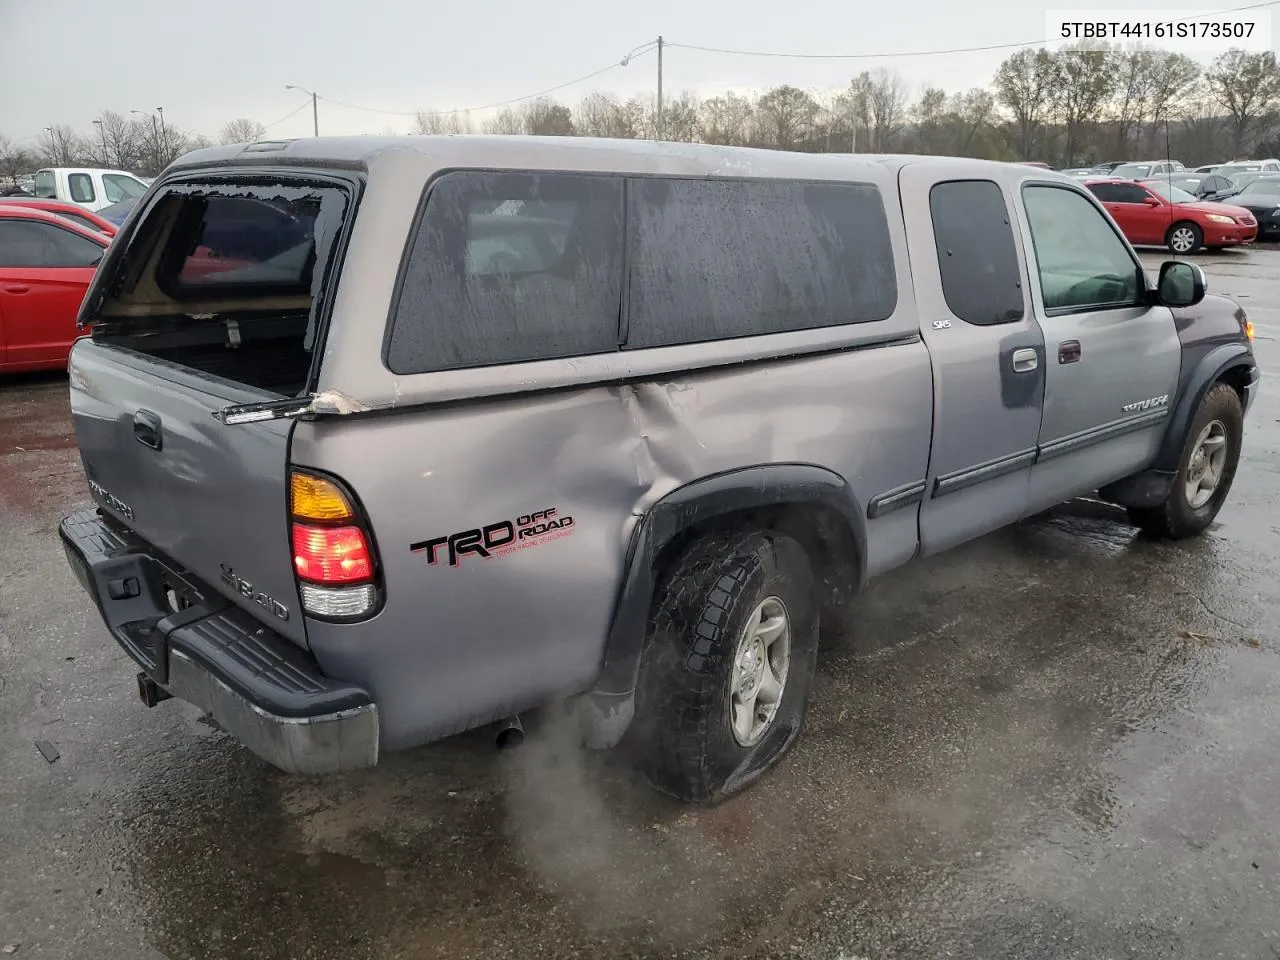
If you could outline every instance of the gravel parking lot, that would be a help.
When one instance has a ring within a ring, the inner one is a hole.
[[[1280,513],[1280,250],[1257,249],[1200,256],[1213,291],[1239,298],[1254,320],[1264,385],[1246,427],[1245,452],[1232,494],[1212,532],[1179,546],[1146,541],[1112,509],[1077,503],[881,580],[855,604],[852,638],[823,652],[809,732],[788,763],[745,795],[713,811],[690,811],[653,796],[607,758],[582,754],[548,728],[514,752],[495,753],[488,737],[471,736],[388,758],[374,771],[319,781],[276,773],[176,700],[147,711],[136,698],[133,669],[74,582],[54,534],[57,519],[87,498],[68,417],[65,376],[5,378],[0,391],[0,619],[0,947],[16,944],[18,958],[327,958],[804,957],[1231,958],[1280,956],[1280,707]],[[50,763],[35,742],[58,751]]]

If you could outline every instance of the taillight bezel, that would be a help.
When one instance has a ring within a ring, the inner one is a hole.
[[[300,608],[305,618],[321,622],[338,624],[363,622],[377,616],[385,606],[386,594],[383,563],[379,546],[363,503],[348,483],[331,471],[291,464],[286,482],[286,508],[287,530],[291,565]],[[330,584],[318,583],[301,577],[294,562],[293,537],[295,523],[305,527],[326,528],[355,527],[362,533],[372,564],[372,578],[349,584]],[[295,517],[292,492],[292,478],[295,473],[323,480],[334,485],[351,507],[352,517],[325,521]],[[304,584],[330,590],[354,590],[372,587],[375,596],[368,610],[358,615],[346,616],[327,615],[310,611],[305,605],[302,588]]]

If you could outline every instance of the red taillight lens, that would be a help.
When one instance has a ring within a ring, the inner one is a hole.
[[[354,526],[324,527],[293,523],[292,538],[295,568],[300,579],[319,584],[355,584],[372,579],[374,566],[371,551],[361,529]]]

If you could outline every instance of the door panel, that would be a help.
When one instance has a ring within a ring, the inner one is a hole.
[[[934,427],[925,497],[920,510],[921,554],[935,553],[1014,521],[1025,511],[1029,475],[1039,429],[1044,379],[1044,340],[1026,298],[1027,283],[1011,221],[1008,192],[992,180],[958,180],[925,162],[904,167],[899,177],[913,276],[924,338],[933,359]]]
[[[80,304],[94,272],[93,267],[46,268],[23,267],[0,267],[0,295],[3,299],[7,341],[6,360],[10,363],[34,363],[57,362],[65,360],[71,344],[79,334],[75,321]]]
[[[1143,469],[1154,455],[1172,402],[1181,363],[1181,347],[1170,309],[1144,305],[1146,285],[1139,262],[1089,197],[1069,187],[1028,184],[1020,223],[1038,275],[1032,285],[1036,316],[1046,338],[1049,357],[1037,463],[1031,472],[1029,510],[1033,512]]]

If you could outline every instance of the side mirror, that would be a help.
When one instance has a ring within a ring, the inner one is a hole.
[[[1158,198],[1149,195],[1144,198],[1144,203],[1149,206],[1161,206],[1162,204]]]
[[[1204,299],[1206,291],[1206,281],[1203,271],[1198,265],[1181,261],[1167,261],[1161,265],[1157,285],[1156,294],[1159,304],[1172,308],[1194,306]]]

